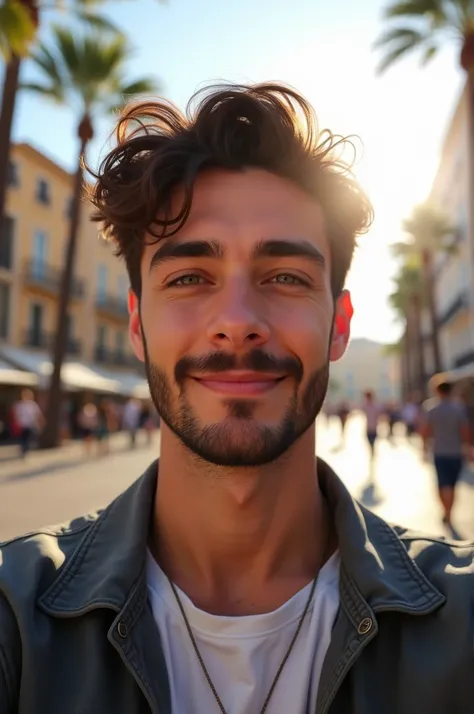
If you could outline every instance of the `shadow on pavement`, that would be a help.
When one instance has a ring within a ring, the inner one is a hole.
[[[371,508],[380,504],[383,500],[380,493],[375,484],[369,482],[364,488],[358,497],[358,499],[365,507]]]
[[[15,481],[19,481],[52,474],[57,471],[68,469],[72,469],[83,465],[84,461],[76,457],[73,459],[60,461],[44,464],[42,466],[33,468],[29,470],[25,470],[2,479],[0,479],[2,483],[6,483]]]

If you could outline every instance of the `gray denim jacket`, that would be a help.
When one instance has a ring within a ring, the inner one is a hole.
[[[76,520],[62,527],[42,530],[0,546],[0,714],[171,714],[168,678],[158,630],[148,605],[145,569],[145,555],[156,484],[157,466],[154,462],[142,477],[99,514]],[[326,464],[318,462],[319,480],[333,511],[338,534],[341,559],[340,595],[341,604],[320,679],[316,714],[473,714],[474,708],[473,596],[474,592],[473,545],[445,542],[395,529],[357,503]]]

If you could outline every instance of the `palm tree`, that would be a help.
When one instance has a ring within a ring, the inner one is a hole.
[[[423,279],[420,264],[412,257],[403,263],[395,280],[395,289],[388,299],[396,313],[406,324],[401,342],[402,366],[406,391],[410,392],[416,389],[425,393],[427,380],[422,330],[423,286]]]
[[[422,269],[426,301],[430,319],[431,335],[434,369],[437,374],[442,370],[438,324],[435,294],[434,261],[436,254],[443,252],[454,252],[455,248],[452,239],[455,233],[455,229],[437,207],[429,203],[424,203],[414,208],[411,216],[403,222],[403,228],[408,238],[408,242],[395,244],[394,252],[400,256],[415,255],[419,259]]]
[[[378,66],[378,71],[383,72],[399,60],[415,50],[421,51],[421,63],[426,64],[435,56],[447,37],[453,37],[460,47],[459,63],[470,79],[474,68],[474,8],[470,0],[401,0],[390,3],[383,12],[383,18],[389,28],[376,39],[375,47],[385,51]]]
[[[31,56],[42,79],[37,83],[23,85],[26,89],[65,105],[81,106],[78,127],[79,146],[77,170],[75,176],[70,228],[60,291],[53,357],[53,370],[49,390],[46,414],[46,427],[43,434],[42,447],[49,448],[58,446],[61,390],[61,368],[64,360],[67,335],[67,311],[70,294],[70,283],[73,275],[83,189],[83,166],[87,147],[93,136],[93,119],[99,113],[114,111],[123,104],[124,97],[132,97],[140,94],[154,92],[157,88],[154,80],[143,78],[128,83],[125,74],[126,64],[130,57],[130,50],[123,36],[105,37],[93,32],[79,36],[66,29],[55,28],[52,46],[41,44]]]
[[[0,7],[0,58],[6,62],[0,110],[0,242],[2,237],[2,228],[4,224],[5,204],[8,181],[8,172],[11,136],[15,106],[19,85],[19,78],[22,60],[28,55],[37,32],[40,18],[45,11],[61,7],[71,16],[103,30],[118,32],[110,22],[96,13],[96,6],[103,0],[68,0],[64,3],[60,0],[52,0],[47,4],[34,0],[5,0]]]

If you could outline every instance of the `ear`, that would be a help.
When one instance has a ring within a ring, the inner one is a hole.
[[[135,354],[140,361],[145,362],[145,354],[139,308],[139,302],[135,293],[129,288],[128,299],[129,323],[129,335]]]
[[[350,326],[353,313],[353,308],[349,291],[344,290],[336,301],[335,308],[335,312],[333,330],[329,354],[331,361],[337,361],[344,355],[350,338]]]

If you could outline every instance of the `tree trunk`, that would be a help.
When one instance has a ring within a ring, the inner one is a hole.
[[[424,278],[426,293],[427,304],[430,317],[431,337],[432,352],[433,356],[434,373],[438,373],[442,371],[442,366],[440,350],[439,335],[434,285],[433,264],[431,252],[425,249],[422,253],[422,258]]]
[[[415,346],[416,360],[416,388],[421,392],[423,396],[426,396],[427,388],[426,367],[423,341],[421,313],[422,311],[422,303],[421,296],[417,295],[414,295],[412,300],[413,312],[413,341]]]
[[[54,448],[60,445],[60,435],[62,394],[61,370],[66,355],[68,334],[67,333],[67,319],[70,296],[71,283],[73,278],[78,234],[80,225],[82,190],[83,192],[83,179],[82,158],[85,152],[87,141],[81,140],[78,166],[75,177],[73,199],[69,234],[64,267],[61,279],[56,328],[53,350],[53,370],[49,386],[45,415],[46,424],[40,440],[40,448]]]
[[[6,66],[5,72],[0,111],[0,233],[3,229],[4,221],[6,210],[6,198],[8,186],[8,174],[10,150],[10,145],[16,99],[18,89],[21,58],[14,56]]]
[[[402,348],[400,357],[401,387],[401,392],[403,401],[407,401],[412,390],[413,390],[413,386],[411,376],[411,355],[410,336],[408,320],[406,322],[404,334],[402,338]]]

